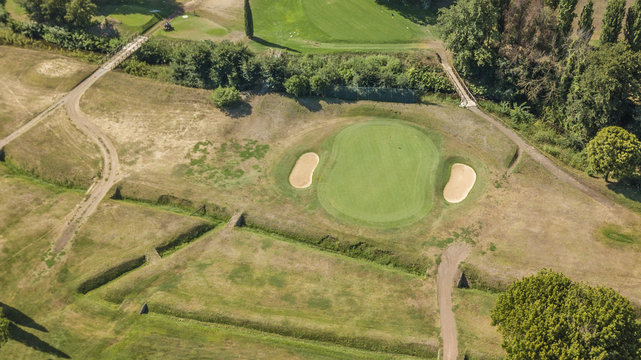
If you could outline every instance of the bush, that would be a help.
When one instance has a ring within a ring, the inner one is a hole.
[[[285,91],[289,94],[297,98],[303,96],[307,95],[309,92],[309,83],[307,79],[301,76],[295,75],[291,77],[284,83]]]
[[[309,82],[311,95],[312,94],[318,96],[324,96],[327,89],[329,85],[327,79],[319,75],[315,75],[311,77]]]
[[[144,62],[132,58],[124,61],[119,67],[125,72],[132,75],[142,77],[148,76],[152,73],[151,66]]]
[[[229,107],[236,104],[240,102],[241,100],[240,92],[236,89],[232,87],[219,87],[213,91],[210,98],[212,102],[216,107],[220,108],[224,108]]]

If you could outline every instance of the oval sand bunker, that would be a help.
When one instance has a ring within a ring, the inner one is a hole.
[[[446,201],[450,203],[459,203],[465,199],[475,184],[476,176],[474,169],[467,165],[459,163],[455,163],[451,168],[451,172],[450,177],[443,191],[443,195]]]
[[[289,179],[290,184],[294,187],[300,189],[309,187],[312,183],[313,174],[315,169],[319,162],[319,156],[315,153],[309,152],[300,156],[296,162],[290,174]]]

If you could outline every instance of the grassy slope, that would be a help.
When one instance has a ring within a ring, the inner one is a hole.
[[[101,160],[98,148],[78,130],[67,116],[65,108],[61,107],[53,112],[48,118],[25,134],[6,146],[6,159],[16,166],[43,179],[68,186],[87,188],[91,185],[101,170]]]
[[[381,226],[396,226],[416,221],[425,215],[432,208],[434,178],[440,157],[438,150],[426,134],[415,128],[394,122],[378,120],[349,127],[343,130],[334,138],[330,157],[325,164],[325,169],[319,169],[319,199],[328,211],[340,217]]]
[[[363,43],[380,44],[393,43],[397,44],[419,42],[431,36],[427,29],[405,18],[398,12],[368,0],[341,1],[329,0],[318,1],[310,0],[299,1],[295,0],[277,1],[269,0],[257,0],[252,5],[256,35],[270,42],[294,48],[305,48],[316,47],[324,43],[351,43],[358,44]]]
[[[95,66],[86,64],[70,58],[41,51],[31,50],[5,46],[0,46],[0,81],[3,89],[0,93],[0,138],[8,135],[23,123],[27,121],[37,113],[52,104],[65,92],[71,89],[93,70]],[[61,76],[50,73],[38,71],[39,67],[52,62],[59,64],[63,64],[71,70]]]
[[[405,342],[433,343],[438,333],[434,285],[403,273],[381,269],[376,266],[316,251],[303,246],[288,243],[265,236],[240,231],[226,232],[213,232],[196,243],[154,265],[144,267],[96,291],[96,295],[117,303],[124,301],[123,306],[137,308],[143,301],[149,303],[150,309],[163,308],[170,312],[206,319],[217,314],[223,314],[232,318],[252,320],[259,323],[329,332],[342,336],[370,338]]]

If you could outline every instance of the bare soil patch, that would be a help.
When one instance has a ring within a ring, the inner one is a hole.
[[[300,189],[304,188],[308,188],[312,184],[312,180],[314,171],[318,164],[320,159],[318,155],[312,152],[308,152],[300,156],[296,162],[290,174],[289,181],[292,186]]]
[[[56,78],[61,77],[65,77],[69,76],[73,74],[79,70],[78,64],[68,61],[64,59],[55,59],[53,60],[45,61],[39,64],[36,69],[37,73],[44,76]]]
[[[476,173],[473,168],[467,165],[459,163],[457,163],[452,166],[449,180],[443,191],[443,195],[446,201],[450,203],[459,203],[465,199],[473,187],[476,181]]]

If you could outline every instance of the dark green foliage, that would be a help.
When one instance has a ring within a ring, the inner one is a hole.
[[[589,0],[587,4],[584,7],[581,13],[578,24],[578,28],[579,36],[587,41],[592,37],[594,30],[593,21],[594,11],[594,7],[593,0]]]
[[[619,179],[632,175],[641,163],[641,143],[636,136],[619,127],[611,126],[602,129],[597,134],[587,145],[586,150],[588,161],[592,170],[598,173],[605,175],[605,180],[608,181],[608,176],[611,175]]]
[[[624,33],[626,40],[630,46],[634,51],[641,51],[641,0],[635,0],[632,6],[628,9]]]
[[[249,0],[244,0],[244,18],[245,32],[246,36],[250,38],[250,39],[254,36],[253,17]]]
[[[119,67],[125,72],[132,75],[141,77],[145,77],[150,75],[152,71],[151,66],[145,62],[137,60],[133,58],[129,58],[120,64]]]
[[[10,322],[9,321],[5,316],[1,307],[0,308],[0,348],[6,343],[9,337],[9,326]]]
[[[496,62],[498,46],[500,38],[499,26],[502,10],[494,0],[461,0],[450,7],[439,10],[439,21],[443,29],[443,33],[449,49],[453,51],[455,64],[463,74],[471,74],[484,68],[493,66]]]
[[[170,308],[161,304],[152,304],[154,312],[182,318],[192,319],[205,322],[229,325],[261,331],[301,339],[319,341],[325,342],[367,350],[395,354],[411,355],[426,358],[434,358],[438,349],[431,345],[420,343],[409,343],[391,340],[383,340],[379,338],[373,338],[361,336],[349,336],[339,335],[330,331],[297,327],[286,324],[269,323],[257,320],[245,319],[234,317],[226,314],[216,313],[192,312]]]
[[[626,0],[608,0],[606,11],[603,18],[603,25],[600,40],[602,44],[617,42],[619,35],[621,31],[625,14],[625,10]]]
[[[184,233],[179,235],[174,239],[170,241],[165,244],[156,247],[156,250],[161,257],[166,255],[172,252],[177,248],[184,245],[189,243],[202,236],[209,231],[213,229],[217,225],[214,223],[208,223],[195,226]]]
[[[602,46],[597,50],[589,53],[585,59],[585,69],[578,74],[575,78],[568,97],[567,106],[567,112],[568,116],[565,122],[566,129],[571,136],[578,141],[585,144],[601,128],[612,125],[624,125],[629,117],[633,106],[630,99],[638,97],[641,89],[641,54],[632,52],[623,42],[615,44]]]
[[[227,41],[223,41],[215,46],[211,52],[210,83],[211,87],[228,86],[243,90],[252,88],[257,84],[260,77],[260,66],[257,62],[254,56],[245,45],[239,42],[235,43]]]
[[[232,87],[219,87],[213,91],[210,98],[212,102],[216,107],[221,108],[226,108],[238,104],[241,100],[240,92],[236,89]]]
[[[32,22],[22,22],[11,19],[9,22],[9,28],[13,32],[34,40],[43,40],[64,49],[71,50],[81,50],[107,53],[121,45],[122,40],[117,38],[108,38],[92,35],[82,31],[72,31],[59,26],[52,26],[44,25]]]
[[[160,40],[153,36],[149,41],[145,42],[136,53],[135,56],[138,60],[143,61],[151,65],[169,64],[172,60],[174,56],[174,52],[177,46],[175,42],[166,40]]]
[[[309,82],[304,76],[295,75],[286,80],[284,84],[285,90],[288,94],[298,98],[299,97],[304,96],[309,94],[310,88]]]
[[[78,292],[84,294],[101,286],[119,277],[128,272],[141,266],[145,263],[145,256],[140,256],[117,265],[101,273],[82,282],[78,288]]]
[[[560,0],[559,5],[557,16],[557,27],[559,34],[559,39],[565,40],[569,35],[572,29],[572,24],[576,14],[574,13],[578,0]]]
[[[90,0],[23,0],[20,2],[31,19],[37,22],[58,25],[65,25],[78,28],[84,28],[90,25],[97,8],[95,4]]]
[[[189,87],[202,88],[210,87],[210,70],[212,66],[212,56],[215,46],[213,42],[209,41],[204,41],[200,42],[192,42],[182,47],[177,48],[174,54],[173,59],[170,65],[172,79],[175,83]]]
[[[500,294],[496,305],[491,314],[492,324],[496,326],[503,337],[502,345],[507,354],[506,359],[522,360],[543,359],[638,359],[641,354],[641,328],[635,317],[634,310],[628,300],[609,288],[594,288],[582,283],[574,283],[561,274],[543,270],[537,274],[522,279],[512,284],[505,293]]]

